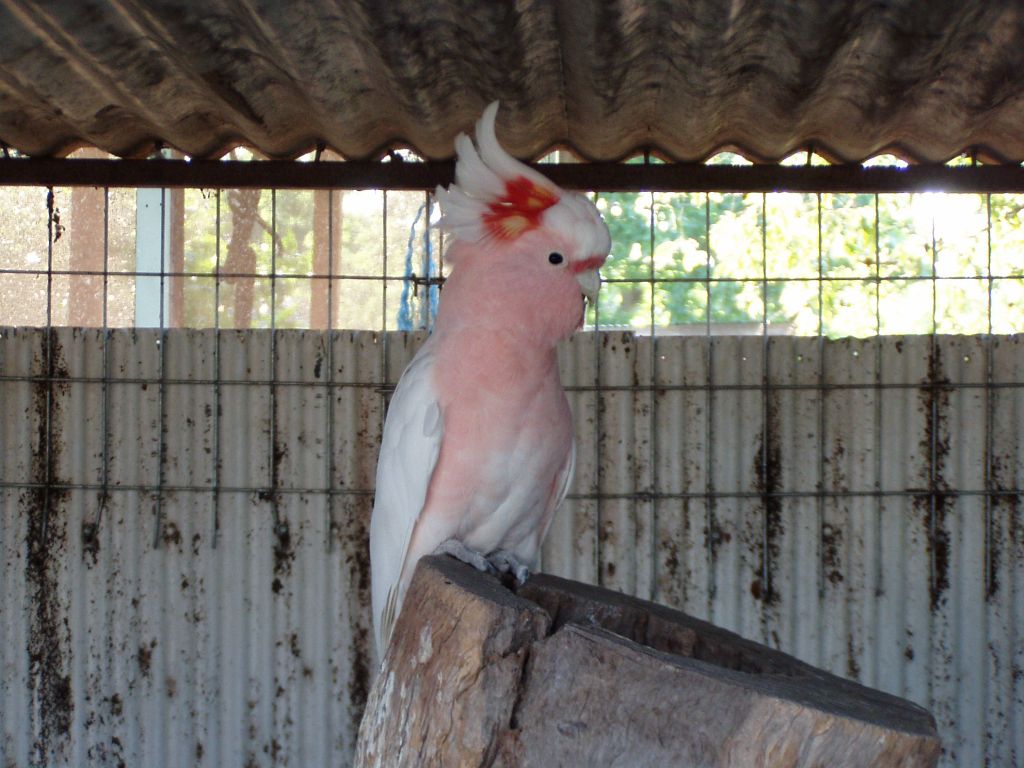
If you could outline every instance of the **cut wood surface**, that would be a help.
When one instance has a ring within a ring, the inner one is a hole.
[[[356,766],[656,766],[721,767],[858,766],[916,768],[936,765],[941,751],[933,717],[915,704],[835,676],[686,614],[603,589],[538,573],[514,593],[498,581],[446,556],[421,559],[380,671],[369,696],[357,747]]]

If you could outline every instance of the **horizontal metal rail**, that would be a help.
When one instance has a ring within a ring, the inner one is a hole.
[[[47,277],[89,277],[200,278],[224,281],[236,279],[259,280],[300,280],[317,281],[321,280],[342,281],[411,282],[420,285],[444,285],[446,277],[421,278],[417,276],[343,273],[289,272],[166,270],[117,270],[22,268],[0,267],[0,275]],[[794,276],[743,277],[730,276],[720,277],[705,276],[601,278],[601,284],[639,285],[662,284],[707,284],[815,283],[820,281],[834,283],[861,283],[865,284],[936,281],[942,282],[959,281],[1020,280],[1024,277],[1024,271],[1003,273],[946,275],[924,274],[859,275],[837,274]]]
[[[1024,168],[1020,165],[924,165],[901,167],[851,164],[816,166],[748,165],[710,165],[695,163],[591,163],[533,164],[563,188],[600,191],[779,192],[888,193],[935,191],[987,193],[1024,193]],[[388,162],[358,161],[287,162],[283,161],[213,161],[25,158],[4,158],[0,160],[0,186],[188,187],[209,189],[226,188],[431,190],[454,180],[452,161],[413,162],[392,160]]]
[[[602,384],[567,384],[563,386],[565,392],[632,393],[704,392],[770,392],[879,391],[966,390],[970,389],[993,390],[1024,390],[1024,382],[977,379],[953,382],[945,381],[845,383],[841,382],[801,383],[760,382],[741,384],[714,383]],[[255,378],[239,379],[226,378],[212,379],[207,377],[187,378],[166,377],[162,379],[165,386],[206,388],[216,386],[255,387],[353,389],[367,389],[387,394],[395,390],[395,383],[339,381],[328,381],[320,379]],[[120,387],[152,385],[155,379],[149,377],[126,377],[110,378],[83,376],[12,375],[0,373],[0,381],[27,384],[53,383],[63,385],[76,384],[98,386],[107,385]],[[277,329],[286,332],[292,329]],[[687,338],[706,338],[694,336]]]
[[[872,488],[856,489],[824,489],[814,488],[774,491],[757,490],[670,492],[647,491],[627,492],[569,492],[565,498],[572,500],[609,500],[642,502],[696,499],[733,499],[762,500],[766,498],[795,499],[835,498],[840,499],[865,498],[911,498],[937,496],[946,498],[989,497],[1002,499],[1014,496],[1024,496],[1024,488],[958,489],[945,490],[921,487],[885,489]],[[263,496],[274,494],[294,495],[371,496],[375,493],[374,489],[277,485],[271,486],[250,485],[246,486],[215,485],[147,484],[108,484],[84,482],[60,482],[0,481],[0,489],[33,490],[48,490],[52,492],[85,491],[89,492],[159,494],[233,494]]]

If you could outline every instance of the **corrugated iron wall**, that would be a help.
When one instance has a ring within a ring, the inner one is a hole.
[[[370,640],[366,538],[377,444],[388,391],[423,335],[298,331],[4,330],[0,334],[0,634],[0,765],[270,766],[347,765],[375,661]],[[1017,766],[1024,756],[1024,338],[930,336],[837,341],[786,337],[644,337],[608,332],[579,335],[562,350],[563,379],[571,391],[579,445],[576,484],[544,547],[545,570],[653,598],[931,708],[941,725],[947,766]]]

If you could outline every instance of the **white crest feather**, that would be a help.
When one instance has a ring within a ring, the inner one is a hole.
[[[443,215],[438,224],[458,240],[473,242],[481,240],[485,234],[483,216],[486,210],[486,204],[465,194],[460,188],[453,184],[448,189],[438,186],[435,191],[435,198],[440,205]]]
[[[477,151],[472,140],[465,134],[460,134],[456,139],[455,144],[457,159],[455,173],[455,183],[467,194],[485,201],[498,198],[504,193],[505,187],[504,180],[487,165]]]
[[[496,210],[504,211],[509,204],[509,183],[524,179],[543,191],[544,196],[553,202],[561,198],[564,193],[546,177],[508,154],[500,145],[496,137],[495,124],[500,102],[495,101],[488,105],[475,127],[476,144],[465,134],[460,134],[455,141],[456,156],[455,182],[446,190],[439,186],[434,193],[444,213],[439,224],[458,240],[477,242],[486,239],[489,233],[485,218]],[[515,215],[515,207],[508,207],[510,214]]]
[[[562,197],[562,192],[554,183],[533,169],[509,155],[501,146],[497,140],[495,126],[499,103],[495,101],[488,105],[476,126],[476,139],[482,160],[497,176],[506,181],[519,177],[524,177],[540,187],[554,193],[555,197]],[[504,192],[504,187],[499,193]]]

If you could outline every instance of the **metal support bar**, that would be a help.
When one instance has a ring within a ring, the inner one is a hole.
[[[739,166],[686,163],[647,164],[598,162],[532,165],[564,188],[602,191],[817,192],[886,193],[932,191],[994,193],[1024,193],[1024,168],[1020,165],[986,165],[966,166],[924,165],[903,167],[846,165],[814,166],[747,165]],[[0,186],[54,186],[143,187],[433,190],[454,180],[452,161],[408,162],[343,161],[333,162],[130,160],[0,158]]]
[[[592,491],[569,492],[565,498],[572,500],[649,502],[694,499],[705,500],[740,499],[761,502],[766,498],[793,499],[862,499],[873,498],[916,499],[931,493],[927,487],[886,490],[869,489],[847,490],[824,490],[813,488],[764,492],[760,490],[737,491],[623,492]],[[215,490],[212,484],[199,485],[138,483],[108,486],[111,496],[121,493],[176,494],[192,493],[208,495]],[[102,492],[104,488],[101,482],[64,482],[55,480],[49,483],[28,481],[0,481],[0,489],[25,489],[55,492],[73,491]],[[277,494],[306,495],[313,493],[327,493],[339,497],[369,497],[376,492],[371,488],[333,488],[322,490],[301,487],[283,486],[274,490]],[[945,493],[956,498],[971,498],[1024,496],[1024,487],[994,489],[972,488],[959,489]],[[267,493],[266,485],[221,485],[216,490],[223,495],[236,494],[252,497]]]

